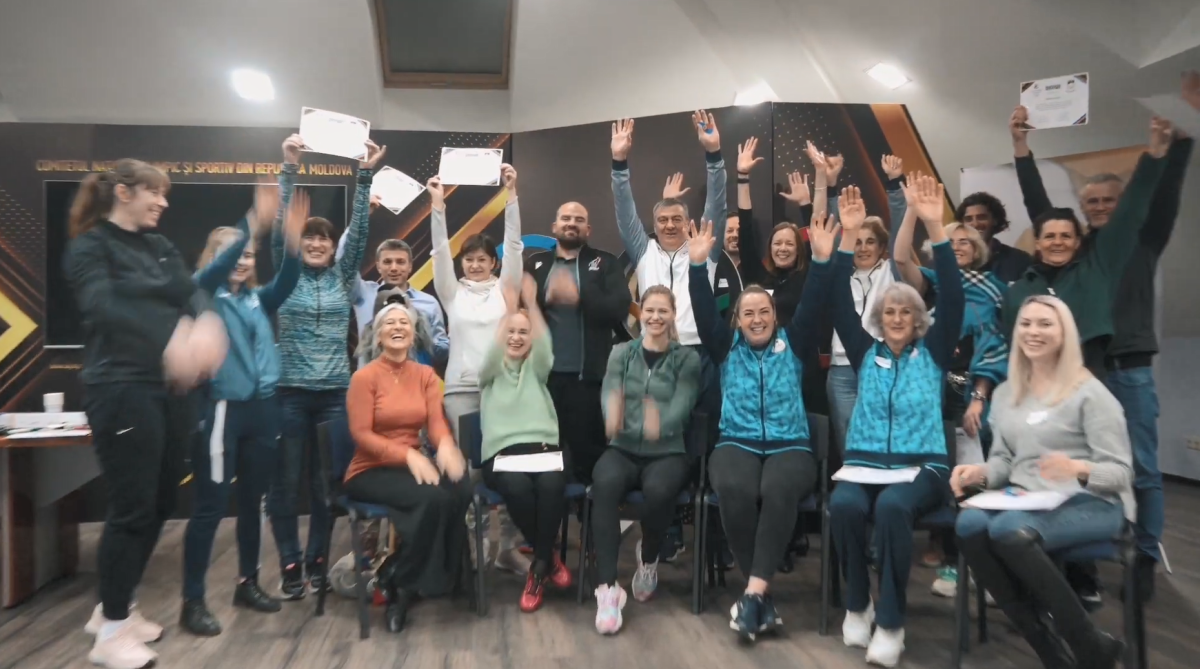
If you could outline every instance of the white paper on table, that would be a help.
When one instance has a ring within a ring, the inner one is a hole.
[[[369,138],[370,122],[362,119],[340,113],[312,108],[304,107],[299,127],[299,133],[305,145],[302,150],[360,160],[366,159],[367,154],[366,144]]]
[[[1192,137],[1200,136],[1200,112],[1193,108],[1177,94],[1166,94],[1142,98],[1138,98],[1137,101],[1158,116],[1166,119]]]
[[[405,173],[388,166],[384,166],[375,174],[371,189],[371,195],[378,195],[383,206],[398,215],[427,188]]]
[[[28,432],[13,433],[7,435],[7,439],[12,440],[29,439],[27,440],[42,439],[48,439],[68,437],[82,437],[91,435],[90,429],[67,429],[65,430],[36,430]]]
[[[443,147],[439,169],[439,175],[442,183],[446,185],[468,185],[495,186],[501,183],[500,171],[503,160],[503,150],[486,148],[463,148]]]
[[[980,493],[969,498],[962,502],[961,506],[987,510],[1020,510],[1024,511],[1051,510],[1060,506],[1075,493],[1052,491],[1029,492],[1023,491],[1017,494],[1011,494],[1005,490],[993,490]]]
[[[1030,129],[1042,129],[1083,125],[1088,124],[1089,100],[1089,73],[1079,73],[1071,75],[1025,82],[1021,83],[1020,104],[1028,110],[1027,124]]]
[[[888,485],[896,483],[910,483],[915,480],[921,471],[921,467],[909,467],[898,469],[885,469],[868,467],[844,466],[831,477],[836,481],[843,481],[869,485]]]
[[[500,472],[535,473],[559,471],[564,471],[562,451],[553,451],[549,452],[518,455],[496,455],[493,462],[493,471]]]

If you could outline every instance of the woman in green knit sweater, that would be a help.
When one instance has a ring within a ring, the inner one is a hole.
[[[533,542],[534,557],[520,601],[521,611],[532,612],[541,607],[546,582],[558,589],[568,589],[573,583],[572,575],[555,552],[554,545],[566,508],[564,493],[569,469],[561,459],[548,471],[505,471],[503,460],[522,456],[561,457],[566,455],[559,445],[558,419],[546,383],[553,366],[553,349],[550,334],[537,305],[536,290],[532,277],[525,275],[519,296],[515,286],[504,286],[507,314],[497,330],[496,338],[486,353],[480,370],[482,449],[482,471],[485,484],[503,497],[510,516],[523,535]],[[521,311],[518,303],[523,300],[527,310]]]

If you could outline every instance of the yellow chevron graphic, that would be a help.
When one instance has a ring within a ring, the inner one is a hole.
[[[4,294],[0,292],[0,318],[8,325],[8,329],[0,336],[0,362],[4,359],[23,341],[36,330],[37,326],[35,322],[24,313]]]
[[[469,237],[484,230],[499,215],[504,212],[507,201],[507,189],[502,188],[496,195],[465,224],[461,229],[450,238],[451,254],[456,256],[465,240]],[[432,257],[409,278],[410,286],[417,290],[421,290],[432,281],[433,272]]]

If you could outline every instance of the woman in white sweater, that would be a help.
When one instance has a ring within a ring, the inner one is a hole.
[[[506,164],[501,167],[502,180],[507,192],[504,231],[504,256],[509,260],[502,265],[499,279],[494,272],[499,261],[495,243],[484,234],[476,234],[464,241],[460,253],[463,279],[457,278],[447,230],[443,187],[438,176],[428,180],[427,187],[431,200],[431,221],[432,253],[435,290],[448,317],[449,357],[445,373],[444,408],[457,442],[463,447],[458,431],[460,417],[480,410],[479,375],[486,352],[493,344],[496,331],[508,313],[501,284],[507,284],[519,291],[523,274],[521,230],[516,188],[518,175],[512,166]],[[525,575],[531,563],[516,550],[519,536],[506,514],[501,514],[501,545],[496,558],[496,567]],[[485,565],[490,553],[489,542],[485,539],[480,562]],[[468,525],[473,525],[473,516],[468,513]],[[473,470],[472,479],[477,481],[479,474]],[[472,555],[480,554],[475,546]]]

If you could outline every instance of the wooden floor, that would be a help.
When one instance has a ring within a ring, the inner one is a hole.
[[[660,595],[648,605],[630,600],[625,612],[625,629],[615,638],[603,638],[593,631],[594,604],[576,605],[571,596],[552,594],[541,611],[527,616],[516,608],[522,580],[510,575],[491,575],[492,606],[488,617],[479,620],[464,601],[424,601],[413,607],[408,628],[398,636],[381,629],[381,613],[374,609],[372,638],[359,642],[353,604],[332,594],[325,618],[313,618],[313,598],[286,604],[281,614],[254,614],[230,607],[236,558],[232,520],[221,525],[209,579],[209,602],[226,627],[221,637],[201,640],[178,631],[183,522],[173,522],[166,530],[138,595],[144,615],[167,625],[166,638],[157,645],[161,667],[276,669],[426,667],[497,669],[652,667],[666,669],[689,667],[819,667],[826,669],[865,667],[862,650],[844,648],[840,638],[840,611],[834,614],[830,637],[816,634],[819,596],[817,555],[802,560],[793,574],[779,576],[774,589],[787,633],[749,647],[739,646],[728,626],[728,609],[739,591],[740,577],[731,578],[728,590],[711,592],[707,612],[698,618],[690,613],[690,549],[678,565],[660,567]],[[86,668],[90,638],[81,630],[94,605],[96,525],[83,530],[83,574],[49,587],[24,606],[0,612],[0,668]],[[1167,544],[1175,575],[1159,577],[1159,596],[1147,611],[1153,669],[1191,668],[1200,663],[1200,488],[1169,483]],[[917,567],[913,571],[903,668],[948,668],[952,636],[951,602],[927,594],[934,571]],[[973,645],[963,666],[980,669],[1002,669],[1039,666],[1024,644],[1007,629],[1000,614],[992,610],[992,641],[983,647]],[[1097,618],[1107,630],[1120,634],[1119,603],[1111,594]],[[263,583],[277,584],[274,547],[268,536],[264,557]],[[632,536],[623,547],[622,579],[627,588],[632,569]],[[1101,573],[1110,592],[1115,592],[1120,574],[1107,564]],[[348,537],[343,523],[335,536],[336,555],[348,552]]]

